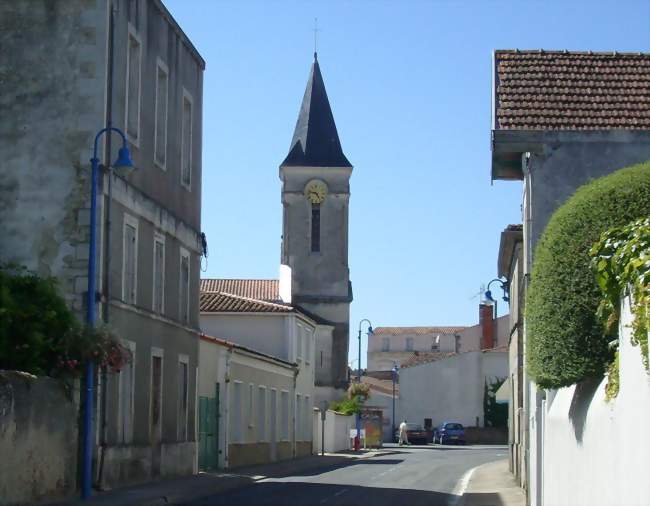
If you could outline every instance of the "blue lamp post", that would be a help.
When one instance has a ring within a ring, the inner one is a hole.
[[[358,339],[358,383],[361,384],[361,347],[362,325],[365,321],[368,325],[368,335],[373,333],[371,321],[364,319],[359,322]],[[361,415],[359,411],[356,418],[356,431],[355,446],[355,450],[358,450],[360,446],[360,435]]]
[[[130,156],[125,135],[121,130],[113,127],[108,127],[99,131],[96,136],[94,142],[93,158],[91,160],[91,195],[88,275],[87,308],[86,318],[88,327],[94,327],[96,322],[96,249],[97,227],[97,192],[99,168],[98,149],[98,143],[101,136],[105,133],[116,132],[122,137],[122,146],[119,150],[118,157],[112,167],[116,170],[121,171],[125,174],[134,168]],[[94,364],[93,360],[87,360],[85,367],[85,380],[86,384],[84,404],[83,435],[82,490],[82,498],[87,499],[91,496],[92,474],[92,419],[94,388]]]
[[[392,373],[392,426],[391,439],[395,434],[395,427],[396,429],[395,420],[396,420],[395,415],[396,415],[395,410],[395,401],[396,383],[398,378],[399,370],[398,365],[395,363],[391,371]]]
[[[508,292],[509,288],[509,284],[507,280],[502,280],[498,278],[495,278],[488,283],[486,292],[485,293],[485,297],[488,301],[493,302],[495,307],[494,312],[494,316],[495,320],[498,316],[497,309],[497,300],[493,298],[492,294],[490,290],[490,285],[495,282],[500,283],[500,286],[503,291],[503,299],[505,302],[509,302],[509,296]]]

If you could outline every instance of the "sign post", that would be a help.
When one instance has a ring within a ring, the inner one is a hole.
[[[320,402],[321,425],[321,455],[324,456],[324,441],[325,427],[325,423],[327,411],[329,405],[328,401],[324,400]]]

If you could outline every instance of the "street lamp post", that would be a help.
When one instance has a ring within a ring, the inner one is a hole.
[[[359,324],[358,337],[358,383],[361,384],[361,347],[362,325],[365,321],[368,325],[368,335],[373,334],[372,326],[371,322],[367,319],[362,319]],[[355,450],[358,450],[360,446],[360,435],[361,415],[358,411],[356,419],[356,431],[355,446]]]
[[[90,327],[94,327],[96,322],[96,309],[95,305],[97,300],[96,287],[96,250],[97,228],[97,191],[99,170],[98,143],[101,136],[106,133],[115,132],[122,136],[123,145],[119,150],[118,157],[113,166],[117,170],[124,169],[133,170],[133,165],[130,156],[125,135],[121,130],[113,127],[108,127],[99,131],[95,137],[93,155],[91,162],[91,196],[88,276],[87,303],[86,324]],[[92,474],[92,438],[93,434],[92,419],[94,388],[94,363],[91,359],[85,363],[85,390],[83,428],[82,498],[87,499],[91,496]]]
[[[498,302],[493,297],[490,290],[490,285],[494,282],[500,283],[500,286],[504,293],[503,295],[503,299],[505,302],[509,302],[509,296],[508,292],[509,288],[509,284],[507,280],[502,280],[498,278],[495,278],[488,283],[486,292],[485,293],[485,298],[489,301],[494,303],[494,316],[495,320],[498,316],[497,307]]]
[[[392,369],[392,427],[391,438],[393,438],[395,433],[395,427],[396,429],[395,420],[396,420],[395,415],[396,415],[395,410],[395,397],[396,383],[398,375],[398,367],[396,363],[395,363]]]

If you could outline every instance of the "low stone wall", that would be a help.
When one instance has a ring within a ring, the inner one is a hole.
[[[74,400],[79,398],[78,389],[67,393],[62,383],[51,378],[34,376],[14,371],[0,371],[0,457],[0,504],[7,506],[58,500],[73,495],[77,488],[78,418],[78,406]]]
[[[466,443],[469,444],[507,444],[508,438],[507,428],[481,427],[465,427]]]

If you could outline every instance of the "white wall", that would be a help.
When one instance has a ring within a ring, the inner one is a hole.
[[[481,426],[483,422],[483,400],[485,379],[492,381],[496,378],[505,378],[508,374],[508,352],[484,352],[474,351],[456,355],[445,359],[412,367],[403,368],[400,372],[400,411],[399,418],[406,418],[409,422],[423,424],[425,418],[431,418],[434,426],[446,421],[459,422],[467,426],[475,426],[477,416]]]
[[[207,335],[227,340],[285,360],[290,360],[289,355],[288,342],[285,329],[285,315],[273,314],[250,314],[234,313],[230,314],[218,313],[200,313],[200,328]]]
[[[329,409],[326,414],[325,427],[325,452],[329,453],[342,451],[350,449],[350,431],[355,425],[355,416],[345,416],[337,413]],[[313,449],[314,453],[321,453],[321,437],[322,425],[320,411],[313,411],[314,421],[314,430]]]
[[[543,504],[547,506],[605,506],[613,505],[638,506],[650,504],[650,486],[648,482],[648,470],[650,466],[650,431],[647,424],[650,419],[650,377],[643,367],[640,348],[630,345],[630,321],[629,302],[625,300],[619,329],[620,341],[620,391],[616,399],[607,404],[604,399],[605,378],[593,389],[573,386],[548,393],[547,409],[544,421]]]

